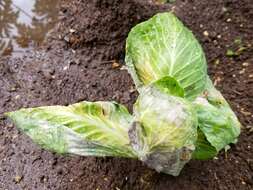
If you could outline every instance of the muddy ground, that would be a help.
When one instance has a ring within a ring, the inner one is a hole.
[[[21,58],[1,57],[0,63],[0,189],[15,190],[25,189],[30,190],[120,190],[189,190],[253,190],[253,184],[253,32],[253,0],[212,0],[177,0],[173,5],[156,5],[152,2],[141,0],[80,0],[70,1],[64,0],[61,5],[60,11],[61,17],[58,25],[51,34],[44,46],[35,51],[28,52]],[[60,104],[65,105],[83,100],[115,100],[129,107],[133,104],[137,94],[134,90],[133,82],[125,70],[121,70],[124,57],[124,45],[127,34],[134,25],[152,16],[154,13],[172,9],[194,33],[200,41],[206,53],[209,67],[209,72],[217,86],[228,100],[244,126],[238,143],[230,149],[226,155],[223,151],[216,159],[208,161],[191,161],[184,169],[180,176],[175,178],[168,175],[157,173],[136,160],[113,158],[101,158],[70,156],[66,157],[54,154],[41,149],[31,142],[29,138],[17,131],[13,125],[2,116],[3,112],[14,110],[23,107]]]

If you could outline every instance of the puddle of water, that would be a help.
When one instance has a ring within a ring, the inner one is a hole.
[[[0,56],[8,55],[17,56],[22,55],[25,51],[34,47],[41,45],[49,31],[52,29],[57,22],[58,18],[58,11],[57,7],[60,0],[0,0]]]

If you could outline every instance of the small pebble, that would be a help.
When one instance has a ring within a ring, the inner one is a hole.
[[[245,73],[245,69],[243,69],[239,71],[239,74],[244,74]]]
[[[22,181],[22,176],[15,176],[14,180],[15,180],[16,183],[20,183],[21,179]]]
[[[20,95],[16,95],[15,98],[16,100],[20,98]]]
[[[225,21],[230,22],[233,20],[230,18],[229,18]]]
[[[70,40],[69,36],[65,36],[63,39],[67,42],[70,42]]]
[[[219,65],[220,64],[220,60],[218,59],[216,59],[214,63],[215,65]]]
[[[15,139],[19,136],[17,135],[13,135],[12,139],[14,140]]]
[[[136,90],[134,86],[131,86],[129,91],[130,93],[134,93]]]
[[[250,65],[249,64],[248,62],[244,62],[242,65],[246,67]]]
[[[209,35],[208,31],[204,31],[203,34],[205,36],[209,36]]]
[[[120,67],[120,64],[116,62],[113,62],[112,67],[114,69]]]
[[[228,10],[226,7],[222,7],[222,11],[225,12],[229,11]]]
[[[10,91],[12,92],[16,91],[16,87],[11,87]]]
[[[70,29],[69,32],[72,33],[76,32],[76,30],[74,29]]]

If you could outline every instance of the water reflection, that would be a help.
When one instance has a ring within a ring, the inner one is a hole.
[[[13,55],[17,56],[23,53],[25,49],[28,49],[35,46],[39,46],[43,41],[48,32],[53,28],[55,23],[57,22],[58,14],[57,8],[59,0],[0,0],[0,55]]]

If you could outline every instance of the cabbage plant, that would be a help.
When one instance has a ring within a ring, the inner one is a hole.
[[[187,162],[193,159],[210,159],[217,155],[219,151],[228,147],[230,143],[235,143],[240,133],[240,123],[228,104],[221,94],[213,85],[207,74],[207,66],[204,53],[200,45],[194,36],[173,13],[159,13],[147,21],[139,24],[132,29],[127,39],[126,46],[126,62],[128,70],[132,77],[139,93],[137,100],[134,105],[133,114],[129,113],[125,107],[115,102],[91,102],[85,101],[67,106],[49,106],[23,109],[5,114],[12,119],[15,124],[36,143],[46,149],[62,154],[73,154],[85,156],[95,156],[100,157],[111,156],[138,159],[157,171],[177,176]]]
[[[132,29],[127,39],[126,52],[126,62],[128,70],[131,75],[140,94],[142,93],[144,87],[166,76],[173,78],[183,90],[184,99],[190,102],[196,112],[198,120],[198,139],[195,145],[195,150],[192,157],[196,159],[206,159],[213,158],[222,149],[231,143],[235,143],[240,133],[240,124],[237,118],[224,98],[218,90],[213,85],[207,73],[207,65],[204,53],[200,45],[190,30],[186,28],[180,20],[171,13],[159,13],[149,20],[138,25]]]

